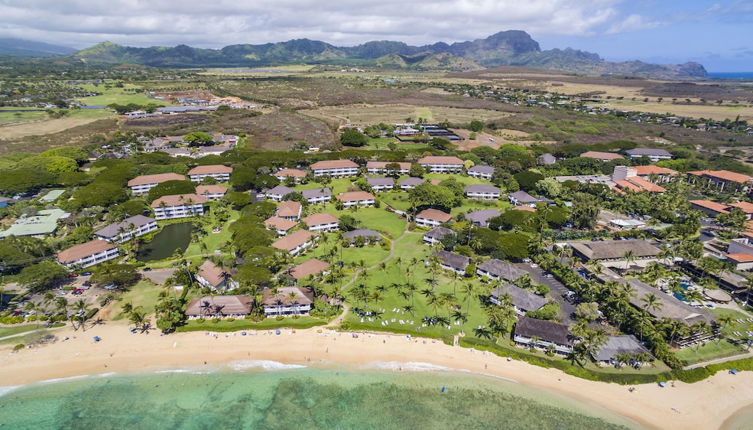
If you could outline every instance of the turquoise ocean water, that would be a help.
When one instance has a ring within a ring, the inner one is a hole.
[[[0,429],[373,429],[552,429],[603,430],[635,428],[639,426],[599,408],[549,393],[493,378],[461,373],[430,372],[416,373],[353,370],[349,371],[305,368],[274,371],[165,372],[140,375],[111,375],[35,384],[11,391],[0,397]]]

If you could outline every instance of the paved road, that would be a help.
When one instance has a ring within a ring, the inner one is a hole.
[[[550,294],[551,298],[560,304],[560,320],[563,324],[570,325],[576,321],[571,317],[575,310],[575,305],[565,300],[562,296],[565,293],[571,291],[555,278],[548,278],[545,276],[546,272],[539,267],[531,267],[531,265],[526,263],[515,263],[514,265],[520,269],[529,273],[533,281],[537,283],[547,285],[551,290]]]

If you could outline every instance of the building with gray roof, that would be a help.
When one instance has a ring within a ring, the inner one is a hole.
[[[495,168],[487,165],[477,165],[472,167],[467,170],[467,176],[483,179],[491,180],[495,172]]]
[[[358,229],[350,231],[342,233],[343,239],[347,239],[351,242],[357,241],[357,238],[361,238],[368,242],[379,241],[382,239],[381,235],[377,232],[373,230],[365,229]]]
[[[515,311],[520,315],[524,315],[528,312],[537,310],[544,306],[548,301],[547,299],[531,292],[518,287],[514,285],[507,284],[493,290],[489,298],[492,303],[499,306],[502,302],[500,296],[506,295],[510,296]]]
[[[158,228],[156,221],[152,218],[141,215],[137,215],[125,219],[121,222],[111,224],[95,232],[95,236],[108,241],[119,243],[137,237],[144,235]]]
[[[467,267],[470,263],[470,258],[465,256],[442,250],[443,251],[438,251],[432,254],[439,258],[439,264],[443,269],[453,271],[459,274],[464,275]]]
[[[477,274],[495,280],[503,279],[508,281],[513,282],[528,272],[525,271],[518,268],[513,264],[497,259],[491,259],[482,263],[477,266]]]
[[[10,236],[28,236],[40,238],[53,233],[57,230],[59,220],[69,217],[70,214],[58,208],[42,210],[31,216],[23,216],[19,218],[6,230],[0,233],[0,238],[4,238]]]
[[[293,189],[282,185],[278,185],[266,191],[265,195],[267,199],[278,201],[282,201],[285,196],[295,192]]]
[[[393,178],[389,177],[368,177],[366,180],[368,185],[376,192],[388,190],[392,190],[395,182]]]
[[[445,237],[449,235],[456,235],[456,232],[448,228],[443,227],[439,226],[431,229],[423,235],[423,241],[428,244],[433,245],[441,241]]]
[[[491,185],[476,184],[474,185],[465,186],[464,190],[466,197],[471,199],[488,200],[496,200],[500,198],[501,192],[499,188],[495,186]]]
[[[649,357],[652,357],[649,351],[632,335],[616,335],[607,337],[607,342],[598,349],[596,353],[591,352],[593,359],[599,363],[612,365],[617,363],[616,356],[624,354],[628,354],[632,355],[645,354]]]
[[[329,202],[332,198],[332,190],[328,188],[315,188],[301,191],[302,196],[307,200],[309,204],[318,204],[325,203]]]
[[[464,216],[465,218],[472,222],[475,225],[482,227],[488,227],[490,219],[497,217],[501,215],[500,211],[493,209],[487,209],[470,212]]]
[[[399,185],[402,190],[408,190],[412,189],[421,184],[424,183],[424,179],[420,178],[413,177],[409,177],[404,179],[399,182]]]

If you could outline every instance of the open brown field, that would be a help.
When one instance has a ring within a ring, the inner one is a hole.
[[[741,120],[753,121],[753,105],[742,105],[736,106],[724,105],[720,106],[714,105],[683,104],[661,103],[652,103],[636,102],[625,100],[620,101],[614,100],[604,102],[605,106],[620,110],[633,111],[638,111],[661,114],[668,113],[679,116],[702,118],[708,118],[716,120],[732,119],[733,120],[739,115]]]
[[[404,104],[382,104],[378,105],[362,104],[340,106],[328,106],[315,109],[300,110],[300,113],[317,118],[342,124],[346,123],[364,125],[376,124],[382,122],[390,124],[405,122],[409,118],[413,119],[424,118],[429,122],[440,122],[445,120],[455,123],[467,123],[474,119],[486,121],[500,119],[511,114],[499,112],[494,110],[460,108],[436,106],[416,106]]]
[[[117,129],[117,119],[98,119],[100,120],[86,121],[75,126],[47,134],[37,134],[14,138],[6,138],[0,139],[0,155],[5,154],[19,152],[42,152],[53,147],[64,146],[82,146],[91,143],[92,136],[99,135],[108,135]],[[72,118],[64,118],[69,120]]]
[[[62,131],[97,121],[97,118],[59,118],[57,119],[46,119],[38,121],[33,121],[8,125],[0,127],[0,139],[15,139],[30,136],[45,135]]]

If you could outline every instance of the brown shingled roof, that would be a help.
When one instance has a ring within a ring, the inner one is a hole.
[[[439,164],[456,165],[458,164],[463,165],[465,162],[457,157],[451,156],[427,156],[418,160],[418,164]]]
[[[222,165],[205,165],[201,166],[198,166],[192,169],[188,173],[189,175],[212,174],[232,173],[233,169],[230,167]]]
[[[118,246],[104,240],[93,240],[91,241],[77,245],[62,251],[57,254],[57,261],[62,264],[71,263],[84,257],[114,248]]]
[[[318,214],[313,214],[307,217],[303,218],[303,222],[309,227],[318,225],[327,224],[334,222],[339,222],[338,218],[328,213],[316,213]]]
[[[284,201],[279,204],[277,208],[276,215],[280,217],[297,217],[300,215],[302,206],[299,202],[293,201]]]
[[[132,187],[140,185],[153,184],[157,184],[168,181],[173,180],[177,180],[182,181],[186,180],[186,176],[175,173],[165,173],[161,174],[147,175],[138,176],[128,181],[128,186]]]
[[[295,279],[301,279],[311,275],[315,275],[323,272],[327,270],[330,266],[330,264],[324,261],[319,260],[313,257],[312,259],[293,267],[290,272],[290,275]]]
[[[307,242],[317,235],[307,230],[299,230],[286,236],[274,242],[271,246],[278,249],[286,251],[290,251],[302,244]]]
[[[363,191],[354,191],[352,192],[348,192],[340,194],[335,198],[344,202],[352,201],[371,200],[375,199],[374,195],[370,193]]]
[[[307,175],[304,171],[297,169],[282,169],[280,170],[274,174],[274,176],[279,177],[283,176],[286,177],[303,178]]]
[[[200,195],[211,194],[225,194],[228,190],[227,188],[220,185],[198,185],[196,188],[196,194]]]
[[[325,160],[314,163],[309,167],[313,170],[325,169],[348,168],[357,168],[358,164],[350,160],[344,159],[339,160]]]
[[[264,221],[265,227],[270,228],[275,228],[276,230],[285,231],[289,230],[297,225],[297,222],[287,219],[274,216]]]
[[[449,221],[452,217],[451,215],[439,210],[435,209],[425,209],[416,215],[416,218],[423,218],[437,221],[441,222],[445,222]]]
[[[195,194],[179,194],[177,195],[171,195],[163,196],[155,200],[151,204],[151,208],[156,208],[160,207],[162,202],[166,206],[179,206],[185,204],[189,204],[189,200],[193,204],[202,204],[208,201],[205,197]]]

